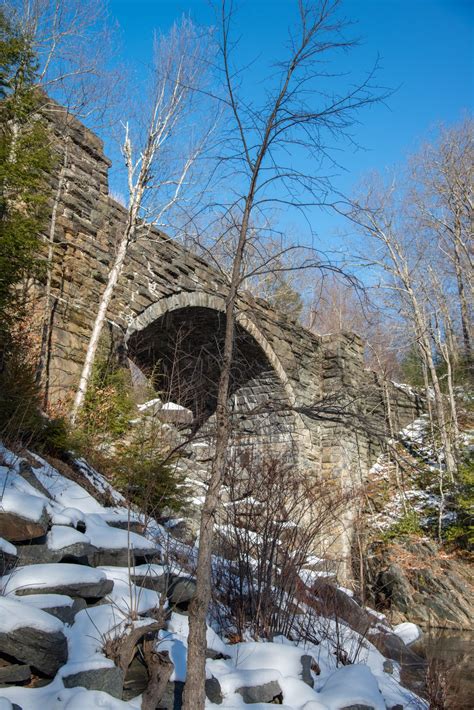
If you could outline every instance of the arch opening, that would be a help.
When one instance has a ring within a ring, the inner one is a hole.
[[[128,340],[129,357],[149,378],[158,392],[166,399],[177,403],[192,411],[196,430],[212,421],[217,402],[218,385],[221,368],[225,333],[225,312],[205,306],[182,306],[163,313],[140,329],[132,331]],[[261,442],[290,441],[295,427],[294,418],[290,410],[287,389],[261,346],[250,332],[238,322],[235,328],[234,354],[232,363],[230,385],[230,404],[233,417],[234,440],[236,431],[240,443],[254,443],[257,438]]]

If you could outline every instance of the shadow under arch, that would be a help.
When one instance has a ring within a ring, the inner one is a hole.
[[[133,359],[134,353],[144,352],[146,348],[150,346],[151,335],[154,327],[163,317],[168,317],[168,322],[163,321],[164,329],[172,323],[170,316],[173,312],[188,309],[203,309],[220,314],[219,323],[225,323],[225,298],[203,292],[181,292],[159,300],[147,308],[130,322],[125,336],[128,347]],[[276,375],[283,388],[288,405],[293,406],[296,402],[296,395],[279,359],[271,345],[256,325],[244,312],[240,311],[236,315],[237,332],[246,333],[248,337],[252,339]]]

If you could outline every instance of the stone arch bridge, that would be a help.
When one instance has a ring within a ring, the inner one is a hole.
[[[357,335],[317,336],[260,300],[244,292],[239,296],[236,336],[236,355],[232,379],[232,401],[238,415],[242,437],[250,442],[259,437],[282,448],[291,440],[299,461],[315,476],[339,477],[343,483],[365,475],[378,447],[378,435],[385,430],[384,388],[375,375],[363,369],[363,344]],[[131,249],[108,313],[109,332],[137,366],[151,373],[159,362],[155,376],[160,387],[168,390],[171,399],[193,409],[195,416],[203,421],[213,413],[227,289],[226,280],[203,259],[156,230],[148,231]],[[69,157],[57,213],[54,241],[53,307],[48,369],[48,396],[54,401],[65,399],[77,383],[88,340],[109,267],[126,218],[126,209],[110,197],[108,183],[109,160],[104,156],[102,141],[76,120],[68,119]],[[415,417],[419,405],[402,390],[391,386],[392,406],[398,428]],[[61,141],[64,134],[59,108],[51,127]],[[52,177],[51,192],[54,196],[59,178]],[[260,409],[266,416],[255,417]]]

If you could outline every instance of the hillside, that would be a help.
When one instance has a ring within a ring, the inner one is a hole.
[[[146,685],[156,684],[163,666],[170,673],[159,708],[178,708],[186,666],[187,610],[194,588],[192,577],[195,548],[175,539],[161,524],[140,514],[99,474],[82,461],[58,464],[62,472],[37,455],[25,451],[19,455],[1,448],[2,506],[0,513],[2,561],[0,707],[33,710],[37,708],[141,708]],[[339,617],[315,604],[329,585],[324,581],[319,589],[304,585],[305,601],[298,601],[291,634],[274,634],[272,641],[224,635],[216,619],[207,632],[207,707],[232,708],[271,703],[295,710],[335,710],[342,708],[425,708],[427,704],[400,684],[401,667],[396,659],[412,663],[418,659],[401,640],[417,628],[404,625],[394,632],[382,616],[359,606],[349,594],[332,587],[341,599]],[[386,658],[371,641],[385,648]]]

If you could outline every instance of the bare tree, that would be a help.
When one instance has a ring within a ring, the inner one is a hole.
[[[12,18],[24,36],[28,38],[32,51],[38,62],[36,84],[47,96],[52,97],[72,114],[91,121],[93,116],[101,116],[108,101],[113,84],[109,80],[111,73],[106,67],[113,34],[107,11],[107,3],[98,3],[94,0],[1,0],[8,17]],[[58,110],[57,105],[49,105],[48,111]],[[49,104],[46,96],[45,103]]]
[[[456,466],[450,417],[446,414],[444,398],[435,360],[435,333],[436,321],[431,302],[427,295],[425,274],[428,270],[424,255],[424,242],[417,241],[409,227],[409,223],[403,219],[403,207],[395,198],[395,182],[387,188],[368,186],[364,198],[359,201],[354,201],[348,215],[362,230],[364,237],[371,239],[375,247],[366,260],[379,269],[383,279],[381,286],[395,295],[397,307],[405,322],[410,328],[424,366],[427,400],[433,398],[438,431],[442,444],[448,474],[453,479]]]
[[[110,302],[121,273],[129,248],[140,236],[150,235],[152,223],[159,224],[166,213],[176,207],[188,185],[191,170],[211,129],[207,129],[192,143],[182,134],[191,111],[191,101],[203,69],[204,39],[199,37],[191,20],[183,19],[180,25],[175,23],[168,36],[155,41],[154,73],[149,102],[146,111],[145,125],[139,126],[135,136],[129,123],[124,124],[125,135],[121,148],[127,174],[128,192],[128,204],[127,221],[108,275],[107,283],[99,304],[71,414],[71,422],[75,421],[84,401],[100,337]],[[175,144],[180,139],[190,148],[184,156]],[[177,151],[178,159],[173,156],[173,148]]]
[[[234,198],[226,211],[237,215],[237,236],[228,293],[226,300],[226,329],[219,383],[216,416],[216,445],[211,474],[201,515],[196,594],[191,606],[187,674],[184,703],[185,710],[202,710],[205,702],[204,682],[205,678],[206,619],[211,592],[211,557],[214,523],[220,499],[220,491],[227,463],[227,454],[231,423],[228,400],[234,341],[237,295],[243,276],[243,268],[254,217],[270,203],[305,211],[305,207],[323,203],[330,183],[319,172],[306,174],[288,165],[287,155],[302,146],[320,167],[326,149],[323,135],[327,132],[340,137],[347,132],[358,110],[375,101],[371,75],[359,84],[339,94],[331,93],[329,97],[317,92],[326,75],[321,62],[330,58],[335,51],[348,51],[355,43],[344,37],[345,24],[338,16],[339,0],[323,0],[315,3],[297,2],[297,25],[290,39],[288,54],[266,85],[266,99],[262,107],[253,106],[239,94],[238,77],[231,63],[233,7],[224,0],[220,5],[221,54],[227,103],[234,129],[227,144],[233,152],[226,156],[226,166],[233,162],[237,174]]]
[[[442,128],[438,140],[428,143],[412,158],[411,165],[413,185],[412,197],[420,228],[428,232],[435,247],[442,257],[437,263],[441,272],[454,278],[454,292],[457,312],[451,316],[459,318],[465,360],[468,371],[472,371],[472,316],[474,291],[472,247],[474,223],[474,126],[472,118],[467,118],[451,128]]]
[[[385,184],[383,180],[371,180],[362,190],[363,196],[352,203],[347,215],[361,228],[365,243],[360,250],[365,264],[371,266],[379,276],[382,291],[392,296],[386,304],[405,333],[399,338],[404,347],[414,345],[421,367],[433,439],[439,438],[449,479],[453,482],[456,468],[456,453],[459,430],[455,391],[456,377],[468,379],[472,371],[471,328],[473,302],[472,259],[472,246],[474,174],[473,165],[474,146],[472,120],[466,119],[451,128],[442,128],[436,140],[423,146],[410,160],[407,168],[396,171],[398,175]],[[442,466],[440,466],[440,485],[442,489]]]

